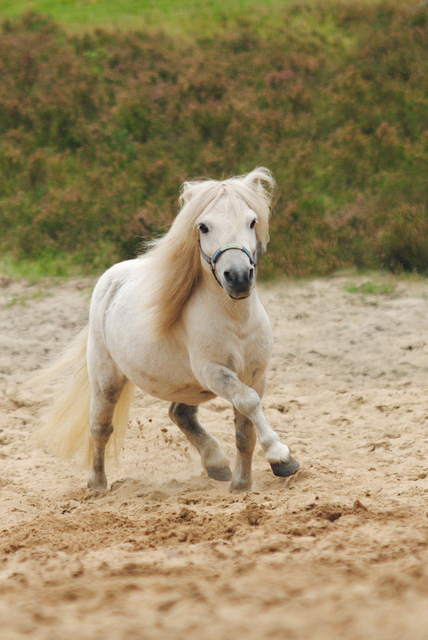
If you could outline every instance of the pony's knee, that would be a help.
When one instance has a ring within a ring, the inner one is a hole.
[[[246,417],[251,420],[255,417],[256,412],[260,409],[261,403],[260,397],[257,392],[253,389],[247,388],[246,392],[239,397],[235,400],[234,405],[239,412]]]

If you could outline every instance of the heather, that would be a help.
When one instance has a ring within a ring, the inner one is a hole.
[[[49,18],[31,13],[3,23],[0,35],[0,248],[15,260],[75,264],[86,270],[100,270],[117,260],[134,256],[143,241],[165,231],[177,211],[177,195],[182,181],[208,175],[216,179],[242,173],[264,164],[275,174],[278,185],[272,220],[270,249],[261,266],[263,275],[318,275],[349,266],[425,272],[428,268],[428,10],[384,1],[372,5],[336,2],[286,4],[277,22],[261,29],[253,12],[211,36],[206,32],[191,39],[152,30],[115,31],[98,29],[85,33],[69,33]]]

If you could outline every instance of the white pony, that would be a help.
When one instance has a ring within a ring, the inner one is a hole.
[[[287,476],[296,472],[299,465],[265,419],[261,406],[273,341],[270,321],[254,289],[258,247],[263,252],[267,246],[270,203],[274,180],[268,169],[259,168],[246,175],[222,181],[206,180],[184,184],[180,197],[181,209],[167,234],[152,243],[148,251],[139,258],[117,264],[102,275],[93,292],[88,326],[52,366],[37,376],[38,385],[59,377],[64,379],[64,390],[44,415],[37,438],[46,441],[57,454],[67,458],[86,445],[91,469],[88,485],[93,490],[104,490],[107,486],[104,464],[107,443],[119,450],[125,433],[134,384],[155,397],[171,402],[169,416],[200,453],[203,466],[210,477],[223,481],[231,480],[231,491],[250,491],[252,483],[251,464],[257,436],[275,475]],[[232,402],[235,414],[237,459],[233,475],[221,444],[205,430],[198,420],[198,405],[218,396]]]

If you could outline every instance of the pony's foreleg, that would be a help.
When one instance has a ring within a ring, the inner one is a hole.
[[[253,389],[243,384],[231,370],[219,365],[209,364],[203,373],[204,385],[217,395],[231,402],[237,411],[254,424],[263,450],[274,474],[283,477],[291,475],[296,472],[300,464],[292,458],[289,448],[281,442],[277,433],[271,428],[263,414],[259,394]]]
[[[177,425],[187,438],[196,448],[200,454],[202,463],[209,477],[219,481],[229,481],[232,476],[228,460],[219,442],[206,431],[199,421],[197,415],[197,407],[180,403],[172,403],[169,410],[169,415],[172,421]]]
[[[252,459],[257,437],[253,423],[249,419],[243,415],[234,407],[235,421],[235,428],[237,453],[236,464],[230,488],[232,492],[250,491],[252,486]]]

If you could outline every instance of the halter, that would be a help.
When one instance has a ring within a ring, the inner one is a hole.
[[[221,255],[225,252],[232,249],[239,250],[246,254],[249,259],[251,266],[255,268],[257,267],[257,249],[255,252],[253,257],[247,249],[243,246],[239,244],[233,243],[227,244],[217,250],[211,258],[204,252],[202,248],[199,240],[198,239],[199,250],[201,255],[210,266],[212,274],[219,285],[223,288],[223,286],[217,276],[215,267],[218,260]]]

